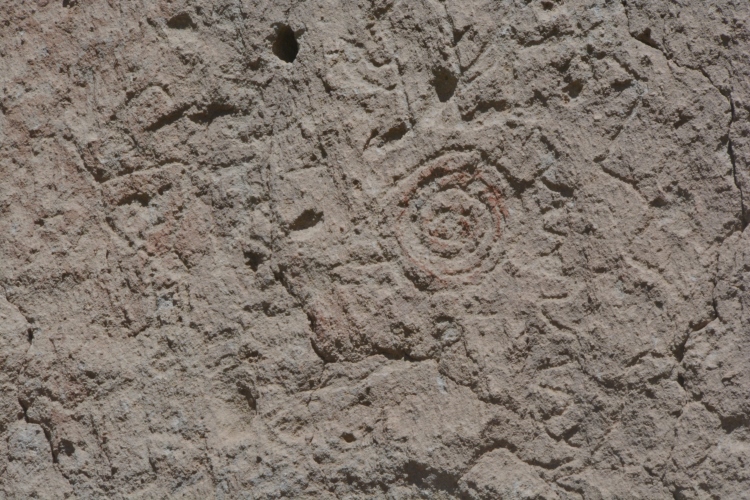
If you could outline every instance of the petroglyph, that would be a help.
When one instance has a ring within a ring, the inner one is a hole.
[[[386,235],[395,234],[405,260],[403,264],[406,272],[435,288],[474,282],[495,265],[500,247],[498,243],[508,213],[503,204],[496,170],[481,163],[478,153],[456,153],[434,160],[402,181],[384,210],[387,214],[381,226]]]
[[[0,8],[0,498],[517,499],[742,499],[750,489],[750,299],[747,188],[750,170],[750,3],[733,0],[364,0],[156,0],[150,1],[6,0]]]

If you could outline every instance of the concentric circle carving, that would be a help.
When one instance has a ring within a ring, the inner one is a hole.
[[[411,175],[400,184],[394,197],[387,208],[386,226],[397,240],[409,272],[431,279],[432,283],[449,284],[459,282],[472,282],[496,264],[497,244],[507,212],[503,205],[499,185],[499,176],[495,170],[482,164],[477,154],[454,153],[433,161]]]

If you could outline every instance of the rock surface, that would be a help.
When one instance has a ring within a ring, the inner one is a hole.
[[[0,498],[31,498],[735,499],[750,498],[750,196],[750,4],[739,0],[386,0],[340,1],[192,0],[5,0],[0,11]]]

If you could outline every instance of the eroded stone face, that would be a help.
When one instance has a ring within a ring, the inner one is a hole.
[[[742,498],[748,488],[747,270],[748,86],[748,7],[730,2],[454,1],[290,2],[202,1],[99,3],[70,0],[10,3],[0,10],[0,422],[0,497],[390,498]]]

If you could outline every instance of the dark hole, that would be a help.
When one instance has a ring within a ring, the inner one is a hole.
[[[137,203],[146,208],[149,205],[151,198],[148,194],[144,193],[135,193],[127,196],[121,199],[118,203],[119,206],[128,205],[132,204]]]
[[[685,351],[685,346],[687,339],[675,347],[674,352],[674,356],[678,363],[681,363],[684,357]]]
[[[60,443],[60,451],[62,451],[65,455],[70,456],[75,452],[75,448],[74,444],[70,441],[65,439],[62,439]]]
[[[662,196],[660,195],[650,202],[650,205],[658,208],[663,207],[668,205],[668,201]]]
[[[571,82],[565,87],[562,89],[572,98],[577,98],[581,92],[583,88],[583,84],[579,81],[576,80]]]
[[[408,132],[408,128],[406,123],[402,122],[388,130],[382,137],[383,142],[390,142],[400,140]]]
[[[626,80],[620,80],[616,81],[611,84],[611,88],[615,91],[619,93],[622,92],[628,88],[632,85],[632,80],[628,79],[624,79]]]
[[[245,261],[246,260],[246,265],[250,266],[253,271],[257,271],[260,264],[261,264],[266,260],[266,256],[264,254],[250,250],[244,252]]]
[[[433,79],[433,83],[437,95],[440,102],[446,102],[452,97],[455,91],[458,81],[457,77],[450,71],[444,68],[439,68],[433,71],[434,78]]]
[[[749,422],[747,418],[743,415],[732,415],[734,416],[722,417],[721,420],[721,425],[724,431],[728,434],[741,427],[747,427]]]
[[[453,39],[454,45],[457,45],[461,40],[465,34],[468,30],[469,29],[459,30],[454,29],[453,32]]]
[[[356,440],[355,436],[352,433],[346,432],[341,435],[341,436],[344,441],[348,443],[350,443]]]
[[[62,5],[64,8],[71,7],[75,4],[75,0],[63,0]]]
[[[684,388],[685,383],[684,376],[680,374],[677,377],[677,381],[680,386]]]
[[[230,116],[237,112],[237,108],[232,105],[216,103],[211,103],[206,108],[199,112],[191,115],[189,117],[194,123],[208,124],[212,123],[215,119],[225,116]]]
[[[459,477],[453,473],[444,471],[440,469],[434,469],[427,465],[411,460],[404,465],[402,470],[406,475],[406,482],[420,488],[447,491],[455,491],[458,487],[458,483]]]
[[[680,127],[688,122],[692,119],[692,116],[681,113],[680,112],[679,119],[672,124],[675,129],[680,128]]]
[[[187,12],[183,12],[174,16],[167,21],[167,27],[174,29],[181,29],[194,28],[195,26],[190,16]]]
[[[248,405],[252,411],[257,411],[257,400],[253,394],[252,389],[248,387],[243,384],[238,387],[238,390],[240,394],[246,401]]]
[[[308,209],[303,212],[297,218],[290,226],[290,230],[297,231],[307,229],[312,227],[316,225],[323,217],[323,212],[317,212],[311,209]]]
[[[293,31],[289,26],[282,24],[276,25],[276,36],[272,46],[273,53],[280,59],[289,63],[293,62],[298,54],[299,46]]]
[[[641,33],[635,36],[635,38],[645,44],[655,48],[659,49],[659,44],[651,35],[651,28],[645,28]]]

